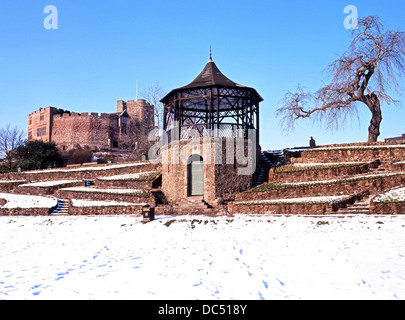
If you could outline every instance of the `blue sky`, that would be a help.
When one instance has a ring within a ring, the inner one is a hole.
[[[236,0],[170,1],[104,0],[95,1],[63,0],[0,0],[0,127],[10,123],[25,129],[28,114],[40,107],[53,106],[79,112],[115,112],[116,100],[135,99],[136,80],[139,80],[139,92],[158,81],[166,91],[190,83],[208,62],[210,45],[212,45],[214,61],[223,73],[235,82],[256,88],[265,100],[261,105],[261,143],[264,150],[306,145],[311,135],[321,144],[367,141],[370,113],[365,107],[360,108],[360,121],[349,122],[342,130],[332,133],[321,126],[310,121],[302,121],[293,132],[286,136],[274,114],[286,89],[293,90],[299,82],[314,92],[328,79],[324,68],[347,49],[351,33],[342,25],[346,16],[343,12],[346,5],[356,5],[360,17],[378,14],[388,29],[405,30],[404,0],[369,1],[347,0],[289,0],[285,1],[259,0],[242,1]],[[401,102],[398,107],[384,105],[381,139],[405,133],[405,109]],[[43,12],[46,5],[55,5],[58,10],[58,30],[46,30],[42,24],[46,16]],[[394,94],[401,101],[405,96]]]

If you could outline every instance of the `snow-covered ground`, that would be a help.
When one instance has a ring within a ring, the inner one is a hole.
[[[97,178],[100,180],[110,181],[121,180],[141,180],[149,176],[153,175],[157,176],[156,175],[160,173],[156,171],[150,171],[146,172],[142,172],[130,174],[117,175],[105,177],[103,177]]]
[[[378,197],[373,200],[376,202],[405,202],[405,188],[403,187],[396,187],[398,188],[394,188],[387,192],[379,195]]]
[[[405,299],[405,216],[382,217],[372,216],[336,217],[324,216],[320,217],[248,216],[239,215],[234,217],[220,217],[210,218],[202,216],[164,217],[144,225],[139,216],[108,216],[0,217],[0,299],[359,299]]]
[[[26,209],[35,208],[54,208],[57,204],[57,199],[54,197],[49,196],[49,197],[40,196],[26,195],[16,194],[4,193],[0,193],[0,199],[4,199],[7,203],[1,208],[13,209],[18,208]],[[0,238],[3,236],[0,232]]]

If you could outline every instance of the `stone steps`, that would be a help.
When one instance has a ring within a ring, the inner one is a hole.
[[[58,199],[58,204],[56,208],[51,214],[52,215],[69,215],[69,211],[70,201],[65,199]]]
[[[151,194],[155,201],[156,206],[165,205],[168,203],[166,198],[163,192],[159,189],[152,189],[151,192]]]
[[[204,200],[202,196],[197,196],[199,197],[189,197],[185,199],[184,199],[176,205],[172,207],[173,213],[181,215],[196,215],[200,214],[209,215],[211,214],[214,215],[218,213],[218,210],[215,209],[209,206]]]
[[[353,215],[366,214],[370,214],[370,202],[371,197],[366,198],[352,204],[348,204],[345,208],[341,208],[338,210],[334,212],[329,212],[329,214],[334,214]]]

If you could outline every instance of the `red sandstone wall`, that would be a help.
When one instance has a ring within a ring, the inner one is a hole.
[[[142,212],[142,206],[116,206],[94,207],[76,207],[70,206],[69,210],[69,214],[72,215],[120,215],[137,214],[141,214]]]
[[[378,160],[388,162],[403,161],[405,158],[405,148],[391,148],[361,149],[360,146],[357,150],[355,147],[351,149],[340,149],[322,150],[318,151],[315,149],[312,151],[307,151],[301,152],[301,157],[296,158],[296,157],[291,158],[291,163],[313,163],[338,162],[373,161]]]
[[[20,209],[18,208],[14,209],[10,209],[0,208],[0,216],[49,216],[49,215],[53,210],[54,209],[38,208]]]
[[[346,176],[350,176],[357,175],[369,172],[370,167],[376,167],[372,164],[363,164],[365,165],[352,166],[336,168],[329,168],[317,170],[313,170],[309,169],[300,171],[290,172],[277,172],[273,167],[269,173],[269,183],[288,183],[306,181],[320,181],[341,178]]]
[[[233,200],[235,194],[249,189],[252,184],[252,175],[239,175],[238,171],[242,166],[238,164],[226,164],[227,145],[225,139],[222,139],[222,147],[219,140],[213,138],[199,139],[179,141],[179,155],[183,154],[186,159],[193,154],[198,154],[204,158],[204,200],[213,205],[218,205],[225,201]],[[188,187],[188,175],[187,164],[181,162],[183,158],[178,159],[178,164],[172,164],[172,151],[175,155],[176,143],[172,143],[162,149],[162,158],[164,163],[162,165],[162,189],[170,203],[176,203],[187,197]],[[204,150],[203,143],[212,146]],[[215,164],[215,159],[222,161],[222,164]],[[217,151],[215,145],[219,145]],[[247,149],[247,142],[245,146]]]
[[[236,195],[236,201],[272,199],[286,199],[320,196],[354,195],[369,191],[369,192],[378,191],[386,191],[392,189],[393,187],[405,185],[405,175],[398,175],[400,176],[381,177],[368,180],[362,180],[347,182],[345,183],[312,185],[303,187],[293,188],[277,189],[260,192],[246,192]],[[262,185],[263,189],[266,185]]]
[[[14,189],[14,193],[20,194],[37,195],[41,196],[50,195],[54,195],[57,190],[61,188],[71,187],[78,186],[85,186],[85,185],[84,181],[77,181],[79,182],[74,182],[63,184],[56,186],[39,187],[27,186],[21,186]]]
[[[156,206],[156,203],[153,197],[149,194],[147,194],[147,197],[140,197],[132,195],[120,194],[106,193],[84,192],[79,192],[64,190],[59,190],[55,193],[58,198],[63,199],[74,199],[93,200],[125,202],[134,203],[145,203],[152,206]]]
[[[46,142],[55,142],[61,150],[69,150],[78,146],[84,147],[88,147],[94,150],[101,150],[119,146],[121,136],[119,118],[118,114],[101,114],[101,117],[96,113],[73,113],[51,107],[39,109],[28,116],[28,122],[27,131],[29,140],[42,140]],[[154,121],[154,107],[144,100],[135,101],[131,100],[127,102],[121,101],[117,101],[117,112],[127,111],[130,117],[129,121],[134,123],[137,127],[137,135],[138,149],[142,149],[142,153],[146,153],[152,144],[147,139],[149,132],[153,130],[155,126]],[[38,129],[44,133],[38,137]]]
[[[370,213],[374,215],[398,215],[405,214],[405,202],[389,202],[377,203],[372,201],[370,207]]]
[[[332,205],[328,204],[313,204],[309,205],[299,204],[288,205],[284,204],[270,205],[243,205],[239,204],[229,203],[228,206],[228,211],[233,214],[243,213],[248,214],[281,214],[320,215],[324,215],[332,210]]]
[[[109,149],[114,141],[118,140],[118,120],[117,116],[106,115],[99,117],[98,114],[93,114],[89,115],[85,113],[83,114],[72,113],[70,114],[66,113],[61,115],[56,115],[53,117],[52,140],[63,150],[69,150],[74,148],[79,144],[82,148],[87,146],[93,149]]]
[[[51,107],[46,108],[42,108],[32,113],[28,117],[28,121],[27,132],[28,140],[41,140],[45,142],[51,142],[52,120],[53,115],[59,112],[59,110],[55,108]],[[46,134],[38,136],[38,129],[43,129]]]

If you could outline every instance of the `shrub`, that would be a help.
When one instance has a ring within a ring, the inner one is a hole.
[[[46,143],[42,141],[30,141],[16,149],[16,153],[17,165],[20,166],[26,170],[35,170],[46,169],[54,165],[58,157],[57,153],[57,149],[54,143]]]
[[[69,158],[69,160],[68,160],[70,164],[81,164],[91,162],[93,157],[93,153],[91,150],[85,149],[73,149],[68,152]]]

